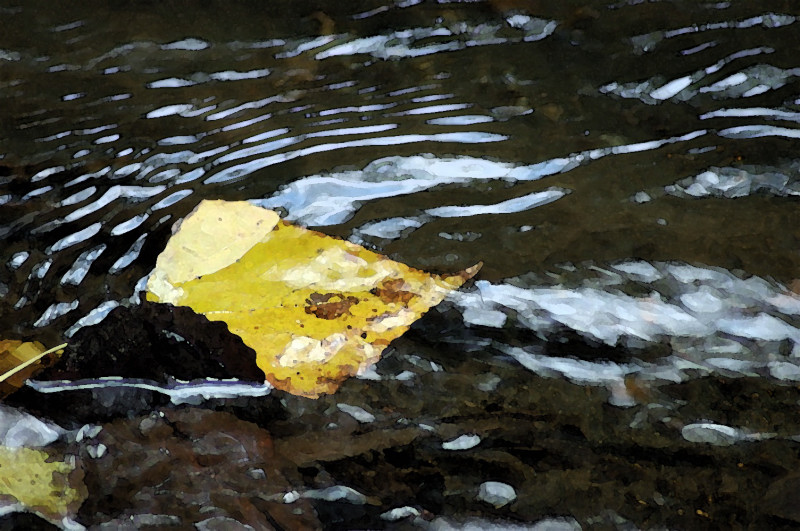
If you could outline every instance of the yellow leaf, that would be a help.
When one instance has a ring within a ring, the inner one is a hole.
[[[147,300],[188,306],[212,320],[222,321],[257,353],[257,363],[272,384],[291,393],[311,397],[334,392],[343,380],[364,370],[378,360],[383,349],[407,330],[410,324],[477,272],[480,264],[452,276],[432,275],[391,260],[354,244],[282,222],[274,212],[243,202],[203,201],[181,224],[158,259],[147,285]]]
[[[46,355],[58,351],[66,346],[66,343],[52,349],[46,350],[40,342],[24,342],[16,340],[0,340],[0,398],[7,396],[20,388],[28,378],[46,366],[41,359]]]
[[[76,513],[86,496],[85,487],[79,479],[80,473],[76,473],[74,464],[53,460],[49,454],[44,451],[20,447],[15,448],[0,446],[0,498],[14,498],[7,501],[20,503],[30,510],[38,513],[52,521],[59,522],[64,518]]]

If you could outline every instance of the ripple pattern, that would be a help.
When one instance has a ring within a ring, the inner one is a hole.
[[[575,29],[583,23],[559,9],[532,11],[481,3],[453,3],[434,7],[422,2],[397,2],[358,12],[345,10],[331,17],[316,14],[317,31],[283,28],[277,20],[261,27],[243,27],[235,39],[192,25],[137,34],[124,27],[114,36],[91,11],[49,15],[49,23],[36,25],[29,39],[0,49],[4,73],[0,98],[14,112],[4,122],[0,148],[0,235],[3,239],[0,315],[16,335],[68,328],[97,310],[133,297],[173,226],[203,198],[251,199],[298,222],[318,226],[350,224],[341,234],[381,250],[412,235],[423,239],[430,225],[437,246],[487,242],[480,227],[453,228],[447,220],[510,219],[584,202],[589,189],[573,184],[610,160],[632,160],[637,154],[678,153],[698,160],[691,171],[658,186],[651,184],[626,192],[631,208],[645,208],[668,197],[684,200],[743,197],[756,192],[787,199],[796,196],[796,178],[781,166],[754,163],[744,168],[710,155],[760,140],[796,141],[800,100],[793,89],[800,70],[775,40],[796,30],[797,17],[766,8],[705,6],[704,23],[648,30],[632,23],[635,9],[657,15],[665,6],[621,3],[596,16],[591,31]],[[559,68],[552,58],[578,65],[594,50],[606,27],[624,28],[630,33],[617,53],[608,43],[602,69],[580,71]],[[515,239],[543,223],[509,221]],[[7,14],[12,23],[26,24],[31,12],[23,8]],[[381,215],[371,205],[389,204],[393,198],[405,198]],[[608,127],[607,116],[621,116],[628,126]]]

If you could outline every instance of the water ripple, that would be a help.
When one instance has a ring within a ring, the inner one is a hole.
[[[516,185],[568,173],[581,182],[589,165],[618,164],[650,152],[655,165],[667,146],[680,156],[710,157],[725,145],[774,138],[796,140],[797,96],[785,97],[800,71],[784,62],[770,35],[797,22],[793,16],[765,13],[719,22],[719,8],[695,26],[672,28],[628,38],[641,60],[620,74],[609,61],[590,75],[574,57],[606,61],[591,51],[592,28],[576,31],[573,21],[556,16],[467,4],[439,7],[414,1],[396,1],[370,11],[349,14],[324,31],[279,32],[272,26],[226,39],[201,31],[149,32],[124,41],[106,38],[95,18],[77,15],[46,27],[62,27],[87,39],[49,50],[54,38],[35,33],[41,47],[4,45],[0,58],[6,70],[3,99],[24,95],[26,104],[13,112],[0,156],[20,161],[12,186],[0,193],[3,208],[13,209],[0,230],[9,245],[3,256],[5,267],[31,284],[19,285],[5,276],[0,282],[29,314],[28,322],[57,323],[70,303],[47,299],[53,287],[81,285],[112,263],[105,293],[80,294],[94,306],[131,296],[132,284],[168,233],[168,224],[183,217],[203,197],[249,198],[310,226],[345,223],[369,202],[437,190],[449,186],[467,189],[497,180],[491,200],[447,200],[359,221],[350,236],[381,244],[448,217],[501,216],[575,202],[581,187],[555,182],[548,188],[515,190]],[[658,205],[661,198],[736,197],[758,191],[778,197],[795,195],[796,181],[766,167],[735,168],[731,160],[698,166],[657,185],[641,185],[636,205]],[[431,232],[451,241],[470,241],[479,231],[445,229]],[[730,36],[755,27],[764,28],[765,39],[743,38],[730,42]],[[661,106],[675,106],[695,120],[672,120]],[[671,44],[668,62],[657,61],[668,40]],[[379,17],[402,17],[402,23],[378,24]],[[613,19],[620,9],[603,12],[597,23]],[[530,221],[515,222],[514,231],[531,230]]]
[[[795,16],[770,12],[765,14],[752,17],[737,21],[726,21],[701,24],[668,30],[662,30],[636,36],[630,39],[637,53],[646,53],[654,51],[657,45],[663,40],[695,33],[725,29],[745,29],[760,25],[766,29],[777,28],[793,24],[797,20]]]

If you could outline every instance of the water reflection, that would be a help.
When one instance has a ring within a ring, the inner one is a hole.
[[[786,291],[784,287],[757,277],[741,279],[722,269],[700,268],[679,263],[624,262],[607,269],[591,266],[587,272],[570,265],[546,278],[514,278],[501,285],[478,280],[475,293],[460,293],[450,297],[462,310],[465,320],[475,325],[502,328],[511,318],[514,325],[548,336],[565,327],[591,339],[611,345],[624,345],[643,354],[663,341],[670,342],[673,354],[651,364],[635,358],[627,363],[598,362],[555,357],[537,353],[538,346],[531,350],[499,344],[497,348],[519,360],[526,368],[544,376],[559,374],[578,382],[610,386],[612,404],[633,405],[636,401],[626,391],[625,378],[633,374],[650,382],[678,382],[704,377],[711,373],[741,376],[762,375],[793,382],[800,374],[800,367],[797,363],[800,341],[800,298]]]

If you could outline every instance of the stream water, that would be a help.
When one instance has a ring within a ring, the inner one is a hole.
[[[594,1],[394,1],[343,2],[134,2],[112,8],[82,3],[63,9],[45,1],[1,2],[0,28],[0,337],[34,339],[53,345],[102,320],[114,307],[133,304],[176,223],[203,199],[247,200],[280,211],[286,219],[356,242],[417,268],[447,273],[484,261],[477,280],[422,320],[373,371],[312,405],[287,396],[288,417],[266,425],[285,454],[315,440],[298,464],[308,489],[345,485],[368,498],[314,498],[320,521],[327,528],[523,526],[537,522],[565,528],[733,528],[790,526],[800,520],[793,492],[798,483],[800,420],[800,231],[798,227],[800,108],[800,8],[794,2]]]

